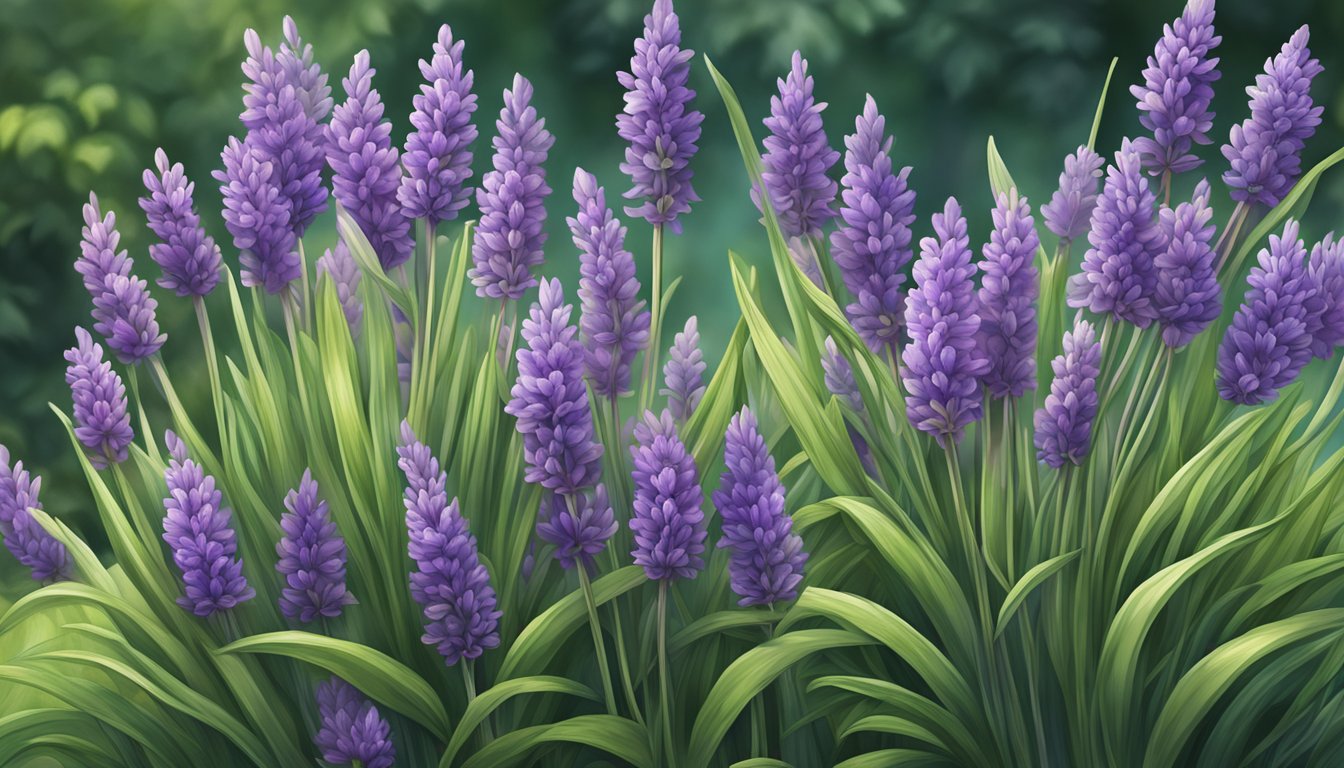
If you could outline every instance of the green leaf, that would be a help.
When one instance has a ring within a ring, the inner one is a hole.
[[[291,630],[263,634],[246,637],[217,650],[217,654],[269,654],[289,657],[318,666],[342,678],[373,699],[420,723],[445,742],[449,740],[452,728],[442,702],[429,683],[403,664],[381,652],[358,643],[305,632]]]
[[[1103,87],[1099,98],[1087,144],[1088,148],[1095,150],[1095,143],[1101,125],[1101,121],[1110,84],[1119,59],[1116,57],[1111,60]]]
[[[925,728],[939,740],[939,744],[947,749],[965,765],[982,766],[994,765],[997,761],[988,759],[969,728],[943,707],[926,697],[888,681],[854,676],[824,676],[816,679],[809,686],[809,690],[826,687],[848,691],[881,702],[903,717]],[[990,736],[985,730],[975,730],[979,734]],[[991,742],[988,754],[995,753]]]
[[[557,742],[566,742],[584,745],[605,751],[637,768],[651,768],[655,763],[650,750],[646,729],[633,721],[610,715],[581,715],[558,723],[522,728],[500,736],[464,763],[463,768],[492,768],[523,763],[534,748]]]
[[[755,757],[733,763],[728,768],[794,768],[789,763],[771,758],[759,757]]]
[[[549,676],[535,676],[500,682],[481,694],[469,704],[462,716],[439,762],[440,768],[448,768],[456,755],[482,722],[507,700],[520,694],[561,693],[597,701],[597,695],[588,687],[564,678]]]
[[[1312,168],[1299,179],[1279,203],[1271,209],[1245,239],[1238,249],[1223,274],[1229,276],[1239,275],[1241,266],[1250,253],[1260,245],[1271,233],[1278,232],[1288,218],[1301,218],[1310,202],[1321,176],[1332,167],[1344,159],[1344,147],[1341,147]]]
[[[945,756],[909,749],[893,749],[874,751],[853,757],[836,764],[835,768],[888,768],[909,767],[913,768],[925,766],[954,765]]]
[[[702,639],[730,630],[754,627],[768,627],[780,618],[780,614],[760,610],[740,609],[721,611],[700,617],[677,632],[668,640],[668,649],[670,654],[677,654]]]
[[[995,636],[996,640],[1001,636],[1008,624],[1022,604],[1033,591],[1070,562],[1081,554],[1081,548],[1068,553],[1051,558],[1033,567],[1012,587],[1001,606],[996,624]]]

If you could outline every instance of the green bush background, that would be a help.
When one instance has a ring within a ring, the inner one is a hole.
[[[409,0],[316,2],[249,0],[2,0],[0,18],[0,440],[44,478],[45,506],[96,545],[103,541],[74,457],[45,403],[67,406],[61,351],[71,344],[73,324],[88,322],[88,301],[71,266],[78,253],[81,206],[91,188],[118,217],[123,243],[151,283],[158,273],[146,252],[150,237],[135,201],[155,147],[162,146],[196,180],[198,207],[231,264],[237,261],[220,221],[218,188],[209,175],[228,136],[238,132],[243,29],[254,26],[272,44],[279,39],[281,17],[292,13],[341,99],[340,81],[355,50],[368,47],[399,144],[419,81],[416,61],[429,53],[438,25],[447,22],[463,40],[480,99],[476,175],[484,169],[501,91],[516,70],[535,81],[537,107],[558,139],[549,164],[552,188],[546,272],[570,280],[578,269],[565,227],[572,169],[581,164],[614,192],[625,189],[613,116],[623,103],[614,72],[626,66],[647,0]],[[895,136],[898,162],[912,165],[921,233],[931,211],[955,193],[967,208],[973,237],[984,238],[991,201],[984,171],[984,137],[994,134],[1022,189],[1038,203],[1049,195],[1065,155],[1085,133],[1110,57],[1120,58],[1100,147],[1114,147],[1122,135],[1140,130],[1125,86],[1136,81],[1162,25],[1181,10],[1176,0],[677,0],[686,45],[711,56],[738,89],[749,118],[758,121],[794,47],[810,59],[831,140],[838,147],[867,91],[874,94]],[[717,359],[738,312],[725,261],[729,247],[764,261],[766,252],[731,131],[700,63],[692,74],[706,118],[695,177],[702,201],[685,220],[686,234],[669,242],[669,271],[687,278],[668,315],[673,328],[691,311],[699,314],[708,359]],[[1313,93],[1327,108],[1324,124],[1305,154],[1304,168],[1344,142],[1344,4],[1334,0],[1218,0],[1223,74],[1215,103],[1219,143],[1246,111],[1243,89],[1299,23],[1312,24],[1312,49],[1326,64]],[[189,305],[156,288],[171,367],[187,381],[205,381],[199,345],[187,322]],[[1305,228],[1312,238],[1344,224],[1344,174],[1326,175]],[[13,595],[27,585],[15,562],[0,557],[0,594]],[[1226,168],[1215,146],[1204,148],[1205,172],[1214,177]],[[629,244],[638,256],[647,249],[648,227],[632,224]],[[318,239],[335,240],[333,215],[319,222]],[[202,407],[209,394],[204,386],[182,394]]]

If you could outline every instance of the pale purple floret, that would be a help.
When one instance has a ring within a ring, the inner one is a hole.
[[[1164,207],[1158,217],[1165,249],[1155,260],[1157,282],[1153,300],[1165,345],[1174,348],[1184,347],[1221,315],[1222,291],[1216,275],[1216,254],[1212,242],[1215,231],[1210,204],[1210,187],[1206,179],[1197,184],[1191,202],[1182,203],[1174,210]]]
[[[358,335],[362,320],[363,304],[358,293],[358,288],[362,275],[361,270],[346,246],[343,239],[339,239],[333,248],[327,249],[317,261],[318,272],[327,274],[332,281],[343,312],[353,335]]]
[[[333,171],[332,187],[336,198],[365,235],[384,270],[389,271],[401,265],[410,257],[413,246],[409,223],[396,197],[402,174],[398,151],[390,141],[391,123],[383,118],[384,108],[377,90],[372,87],[372,78],[376,71],[370,67],[368,50],[361,50],[355,56],[347,78],[342,81],[348,100],[336,107],[325,132],[327,161]]]
[[[294,86],[306,113],[317,123],[323,122],[332,110],[333,102],[327,76],[314,61],[312,46],[303,42],[292,17],[285,16],[282,23],[283,38],[277,59],[280,68],[287,82]]]
[[[693,579],[704,566],[702,556],[707,535],[702,505],[702,493],[696,464],[679,437],[671,415],[665,409],[659,417],[647,411],[643,420],[635,425],[634,434],[635,444],[630,447],[634,488],[633,514],[629,524],[635,540],[634,563],[642,567],[650,580]]]
[[[537,532],[540,537],[556,547],[555,556],[563,568],[570,569],[581,559],[587,569],[592,567],[593,558],[603,550],[607,542],[615,533],[618,526],[604,485],[599,484],[594,490],[567,497],[557,494],[547,494],[542,502],[542,512],[537,525]]]
[[[1080,465],[1090,450],[1090,432],[1098,410],[1097,378],[1100,372],[1101,350],[1094,327],[1088,321],[1080,320],[1072,331],[1064,334],[1061,354],[1052,360],[1053,380],[1043,406],[1036,411],[1034,441],[1039,461],[1058,469],[1069,463]]]
[[[1098,199],[1098,182],[1104,162],[1101,156],[1086,146],[1079,146],[1075,152],[1066,157],[1064,169],[1059,178],[1059,186],[1049,202],[1040,208],[1046,227],[1060,239],[1062,245],[1066,245],[1086,233]]]
[[[1299,236],[1299,223],[1289,218],[1281,235],[1270,235],[1268,247],[1259,252],[1257,266],[1252,268],[1248,278],[1249,288],[1219,347],[1217,363],[1217,389],[1223,399],[1247,405],[1273,401],[1281,389],[1294,381],[1312,357],[1312,337],[1308,329],[1309,308],[1317,292],[1306,265],[1307,251]]]
[[[683,425],[689,420],[705,393],[703,374],[707,367],[700,346],[697,316],[689,316],[683,330],[675,335],[663,368],[664,385],[660,392],[666,396],[669,410],[676,422]]]
[[[222,495],[213,476],[207,475],[197,463],[188,457],[185,445],[175,433],[167,431],[164,439],[171,458],[164,474],[168,495],[163,501],[166,514],[163,520],[163,539],[170,547],[173,559],[182,576],[186,594],[176,599],[178,605],[200,617],[206,617],[218,611],[231,609],[256,596],[242,572],[242,562],[236,555],[237,545],[235,532],[231,525],[231,511],[222,506]]]
[[[543,165],[554,140],[531,105],[533,87],[525,77],[515,74],[511,89],[504,92],[504,106],[496,123],[498,134],[493,141],[493,169],[485,174],[476,196],[481,215],[473,244],[473,266],[468,273],[479,297],[515,301],[538,282],[533,270],[543,262],[544,228],[546,213],[544,202],[550,192]]]
[[[464,41],[454,41],[451,28],[445,24],[440,27],[430,61],[420,59],[419,68],[425,81],[412,101],[414,110],[409,118],[414,130],[408,134],[402,158],[405,169],[397,195],[406,218],[428,220],[431,229],[440,222],[454,220],[468,203],[472,190],[466,185],[472,174],[472,146],[479,134],[471,118],[477,107],[477,97],[472,92],[474,77],[472,71],[464,67],[462,60]]]
[[[1220,77],[1217,67],[1219,59],[1210,55],[1222,40],[1214,32],[1215,0],[1189,0],[1181,16],[1166,26],[1143,72],[1144,83],[1130,87],[1130,92],[1137,99],[1141,124],[1154,135],[1135,139],[1135,148],[1142,158],[1143,164],[1153,175],[1177,174],[1197,168],[1204,161],[1190,152],[1194,144],[1209,144],[1214,115],[1210,108],[1214,94],[1213,85]]]
[[[595,393],[610,400],[630,392],[632,363],[639,352],[648,346],[650,315],[639,295],[640,288],[633,255],[623,247],[626,229],[607,207],[603,190],[594,176],[580,168],[575,170],[573,195],[578,207],[577,215],[567,219],[574,244],[580,251],[580,279],[578,292],[582,308],[580,322],[587,374]]]
[[[148,195],[138,201],[147,218],[149,227],[160,241],[149,246],[150,257],[161,267],[162,274],[156,283],[180,296],[204,297],[213,291],[220,278],[221,253],[213,238],[205,233],[193,202],[194,184],[188,180],[181,163],[170,164],[166,154],[160,147],[155,154],[155,169],[146,169],[141,176]]]
[[[719,489],[713,493],[713,502],[722,519],[722,535],[716,546],[731,549],[729,568],[731,589],[740,596],[738,604],[742,606],[767,605],[794,600],[808,556],[803,550],[801,538],[792,531],[792,520],[785,510],[785,492],[770,454],[751,411],[744,406],[730,421],[725,437],[725,472],[721,475]]]
[[[831,234],[832,256],[840,270],[846,286],[856,300],[845,309],[853,326],[874,354],[896,356],[903,324],[904,300],[901,288],[905,280],[904,269],[912,257],[911,240],[916,194],[908,185],[909,166],[894,172],[890,153],[892,138],[884,133],[885,121],[870,94],[866,100],[864,110],[856,119],[856,132],[845,138],[845,174],[841,181],[843,189],[839,228]]]
[[[978,295],[978,313],[981,319],[979,335],[989,366],[981,381],[993,398],[1018,397],[1036,388],[1036,364],[1037,326],[1035,303],[1039,293],[1038,274],[1034,262],[1039,243],[1027,199],[1012,191],[1009,195],[999,194],[992,216],[994,228],[990,240],[983,248],[983,258],[978,265],[983,278]]]
[[[1311,347],[1314,357],[1325,359],[1332,355],[1334,349],[1344,344],[1344,240],[1337,240],[1331,232],[1312,248],[1308,261],[1308,274],[1315,290],[1313,298],[1308,304],[1307,328],[1312,337]]]
[[[84,227],[82,231],[81,255],[74,265],[92,298],[94,327],[122,363],[134,364],[158,352],[166,340],[166,335],[160,333],[156,318],[157,302],[150,296],[146,282],[132,274],[133,263],[124,250],[118,250],[119,237],[113,212],[102,215],[96,196],[90,192],[90,202],[83,206]]]
[[[287,512],[282,514],[280,523],[283,534],[276,548],[278,559],[276,569],[286,580],[278,601],[282,613],[303,623],[339,617],[345,606],[357,602],[346,586],[346,544],[335,523],[330,518],[328,504],[318,496],[318,486],[306,469],[298,488],[289,490],[284,502]]]
[[[75,329],[77,345],[65,351],[64,357],[68,364],[65,379],[71,390],[76,436],[85,447],[90,462],[95,468],[104,469],[111,464],[125,461],[134,436],[131,426],[125,387],[120,376],[113,370],[110,362],[104,360],[102,347],[94,342],[88,332],[80,326]]]
[[[351,685],[338,677],[334,676],[317,687],[316,697],[320,719],[319,729],[314,737],[315,744],[321,752],[323,761],[333,766],[351,766],[357,764],[363,768],[391,768],[395,760],[395,749],[391,740],[389,724],[381,716],[376,706]]]
[[[475,660],[486,650],[499,645],[498,622],[500,615],[488,572],[480,561],[475,536],[470,533],[466,519],[459,512],[457,499],[449,501],[446,491],[447,476],[426,446],[418,441],[407,424],[403,421],[398,465],[407,478],[404,500],[409,538],[408,551],[417,568],[410,576],[412,596],[423,609],[426,630],[421,642],[435,647],[450,667],[462,659]]]
[[[1265,64],[1265,70],[1246,91],[1250,98],[1250,117],[1231,129],[1229,143],[1221,148],[1231,167],[1222,177],[1234,200],[1274,207],[1286,195],[1301,174],[1301,151],[1321,121],[1324,107],[1313,104],[1310,92],[1312,79],[1323,70],[1319,61],[1310,57],[1308,25],[1302,25],[1282,47],[1280,53]]]
[[[241,281],[246,287],[261,287],[271,294],[278,294],[302,274],[288,200],[282,196],[273,163],[249,142],[231,138],[222,153],[224,169],[213,172],[214,178],[220,182],[224,208],[222,214],[235,246],[240,251]]]
[[[1157,278],[1154,260],[1164,247],[1155,209],[1156,199],[1142,171],[1139,156],[1127,139],[1115,156],[1115,164],[1108,167],[1103,193],[1092,215],[1089,239],[1091,246],[1084,258],[1081,272],[1070,278],[1068,285],[1068,306],[1085,308],[1098,315],[1108,314],[1144,329],[1156,319],[1153,297]]]
[[[505,410],[517,419],[517,428],[524,437],[525,479],[558,494],[571,495],[596,484],[601,472],[602,445],[595,438],[591,408],[584,379],[584,350],[570,321],[572,306],[564,303],[563,290],[558,278],[542,282],[537,300],[521,327],[525,346],[517,351],[518,375]]]
[[[770,134],[764,140],[766,151],[762,158],[763,169],[762,180],[785,238],[819,236],[822,228],[835,214],[832,205],[836,197],[837,183],[827,176],[828,170],[840,159],[840,154],[828,145],[820,113],[828,106],[813,99],[813,78],[807,74],[807,62],[795,50],[788,76],[777,81],[778,95],[771,97],[771,116],[763,121]],[[760,207],[759,194],[754,194]]]
[[[41,582],[51,582],[67,580],[71,577],[70,564],[65,546],[42,527],[30,514],[29,509],[43,509],[38,497],[42,478],[30,476],[20,460],[10,465],[10,455],[6,446],[0,443],[0,535],[6,547],[20,563],[31,571],[32,578]]]
[[[921,239],[921,254],[913,269],[914,283],[907,300],[906,320],[911,342],[904,347],[902,377],[909,395],[906,399],[907,416],[914,427],[936,437],[941,446],[949,438],[958,443],[966,426],[982,416],[980,377],[988,371],[988,361],[976,340],[980,325],[973,279],[977,268],[972,264],[966,223],[956,198],[948,198],[943,211],[931,217],[935,236]]]
[[[617,72],[618,83],[625,89],[623,113],[616,117],[618,135],[628,143],[620,170],[630,176],[633,186],[624,194],[627,199],[642,201],[639,205],[625,207],[625,215],[642,217],[652,225],[668,224],[675,233],[682,231],[677,217],[690,211],[690,203],[699,200],[692,187],[690,162],[697,150],[703,114],[688,107],[696,94],[687,84],[694,51],[680,48],[681,30],[670,0],[655,0],[651,13],[646,16],[643,36],[635,41],[635,53],[630,62],[630,72]]]

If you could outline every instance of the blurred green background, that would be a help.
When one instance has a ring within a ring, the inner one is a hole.
[[[1,0],[0,5],[0,440],[44,477],[45,506],[97,542],[95,516],[68,442],[45,403],[69,408],[61,352],[73,342],[72,326],[88,322],[88,301],[71,266],[78,253],[82,205],[91,188],[118,217],[122,238],[143,278],[157,278],[138,198],[141,174],[159,145],[195,179],[198,207],[232,265],[237,261],[221,223],[217,185],[210,177],[227,137],[238,133],[243,29],[254,26],[269,45],[278,43],[282,16],[291,13],[329,75],[336,99],[353,53],[367,46],[399,145],[420,79],[416,65],[446,21],[463,40],[480,97],[477,177],[489,165],[486,154],[502,90],[518,70],[536,83],[536,105],[557,139],[549,164],[552,198],[546,272],[572,281],[577,260],[562,219],[572,210],[568,187],[576,164],[596,173],[614,200],[628,183],[616,170],[623,151],[612,122],[623,101],[614,73],[625,66],[651,0],[289,0]],[[898,162],[912,165],[921,228],[947,195],[956,194],[968,210],[973,238],[986,237],[991,202],[984,170],[985,136],[993,134],[1020,187],[1038,204],[1051,193],[1065,154],[1085,139],[1109,59],[1120,57],[1099,147],[1107,153],[1140,127],[1126,86],[1135,82],[1163,24],[1181,12],[1179,0],[678,0],[685,46],[710,55],[736,88],[759,136],[770,93],[796,47],[810,59],[831,142],[838,147],[869,91],[887,116]],[[707,357],[716,360],[738,314],[724,257],[731,248],[763,262],[763,243],[727,118],[699,59],[692,75],[706,117],[694,184],[703,200],[685,220],[685,234],[669,242],[669,270],[688,279],[669,311],[672,329],[692,310],[700,315]],[[1306,152],[1304,168],[1344,144],[1344,2],[1337,0],[1218,0],[1217,29],[1223,37],[1215,135],[1219,143],[1246,114],[1244,87],[1299,24],[1311,23],[1313,50],[1325,66],[1313,93],[1327,107],[1325,123]],[[201,402],[204,368],[189,305],[156,287],[170,371]],[[1322,183],[1306,227],[1312,238],[1344,224],[1344,171]],[[632,223],[629,244],[645,268],[649,228]],[[330,213],[314,227],[309,253],[335,239]],[[1201,150],[1212,178],[1226,169],[1216,145]],[[0,585],[18,586],[17,564],[0,556]],[[1220,220],[1230,208],[1226,197],[1215,200]]]

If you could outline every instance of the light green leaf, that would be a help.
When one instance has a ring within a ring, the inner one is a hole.
[[[995,636],[996,640],[1000,637],[1017,610],[1033,591],[1070,562],[1081,554],[1081,548],[1068,553],[1051,558],[1033,567],[1012,587],[1001,606],[996,624]]]
[[[549,676],[536,676],[500,682],[482,693],[467,706],[439,763],[440,768],[448,768],[457,754],[479,725],[507,700],[520,694],[561,693],[597,701],[597,695],[588,687],[564,678]]]
[[[655,762],[650,752],[647,732],[644,727],[630,720],[609,715],[581,715],[558,723],[527,727],[500,736],[464,763],[463,768],[493,768],[521,764],[536,747],[557,742],[566,742],[584,745],[605,751],[637,768],[651,768]]]

